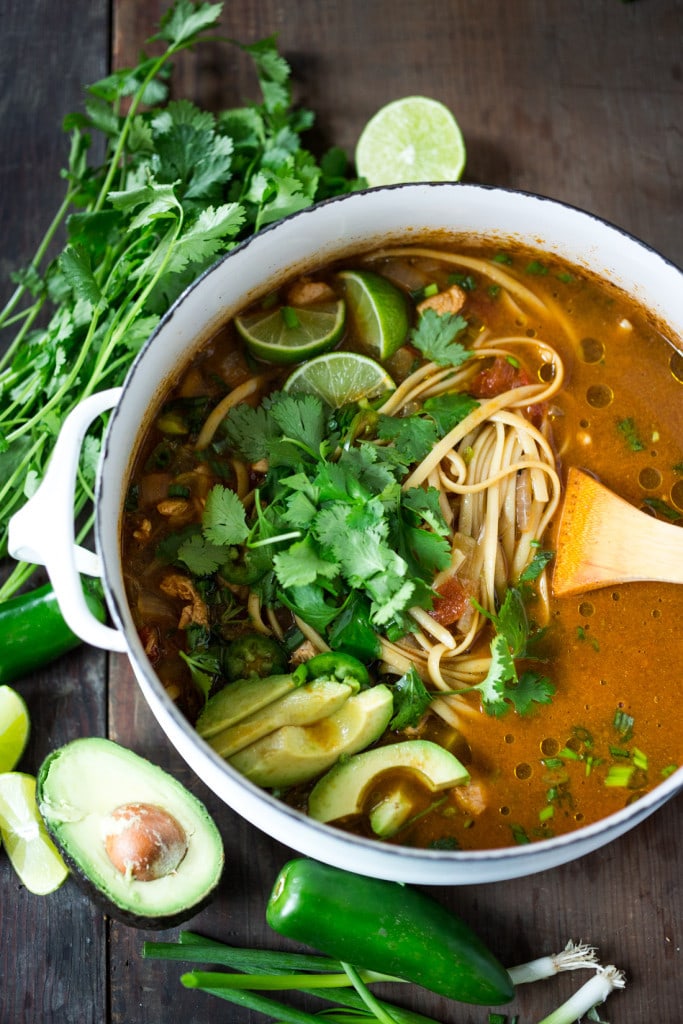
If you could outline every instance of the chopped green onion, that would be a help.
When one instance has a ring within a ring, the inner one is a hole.
[[[185,499],[190,497],[191,491],[189,487],[185,485],[175,484],[171,484],[168,486],[167,493],[169,498],[181,498]]]
[[[633,764],[638,768],[646,772],[648,768],[648,757],[639,749],[634,747],[632,755]]]
[[[576,761],[580,760],[580,755],[575,751],[570,748],[565,746],[560,750],[559,755],[563,759]]]
[[[633,734],[634,718],[623,710],[616,709],[613,720],[613,726],[622,739],[626,741],[631,738]]]
[[[554,808],[551,803],[543,807],[539,813],[539,819],[542,823],[550,819],[554,816]]]
[[[674,764],[670,764],[665,767],[661,770],[661,776],[664,778],[668,778],[672,774],[678,769],[678,765]]]
[[[605,785],[609,787],[628,787],[632,776],[635,769],[631,766],[619,765],[611,765],[605,779]]]
[[[283,306],[281,309],[281,316],[287,328],[293,329],[300,326],[300,321],[294,309],[289,306]]]
[[[520,845],[528,844],[531,841],[523,827],[519,825],[512,825],[511,829],[514,842]]]

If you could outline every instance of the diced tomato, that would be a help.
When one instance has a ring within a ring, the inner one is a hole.
[[[477,398],[492,398],[514,388],[525,386],[534,383],[527,371],[523,368],[512,364],[509,360],[503,357],[497,357],[490,366],[474,377],[468,388],[469,393]],[[537,426],[543,421],[543,407],[536,404],[526,407],[527,417]]]
[[[430,613],[437,623],[446,626],[451,625],[460,619],[469,606],[469,595],[464,585],[455,576],[451,576],[436,589],[438,596]]]

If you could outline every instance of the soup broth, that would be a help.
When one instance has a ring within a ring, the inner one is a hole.
[[[276,782],[262,771],[273,736],[310,737],[319,745],[339,708],[314,717],[257,722],[256,733],[230,727],[229,709],[220,727],[204,728],[207,696],[230,704],[237,678],[283,677],[325,650],[336,656],[333,691],[356,658],[366,667],[360,690],[386,685],[393,698],[390,724],[359,749],[424,738],[446,748],[468,769],[469,781],[439,790],[409,767],[375,772],[353,812],[334,824],[366,836],[378,834],[373,810],[401,805],[382,841],[421,847],[482,849],[543,840],[598,820],[643,795],[682,763],[681,733],[678,727],[683,617],[683,587],[640,582],[560,599],[552,595],[552,559],[563,481],[569,466],[580,466],[637,507],[674,522],[683,517],[683,355],[635,301],[610,285],[542,253],[503,246],[438,241],[365,253],[290,281],[223,326],[183,372],[149,424],[132,470],[124,516],[122,557],[130,606],[147,655],[172,698],[223,757],[305,813],[311,788],[332,764]],[[356,354],[368,394],[334,409],[324,398],[309,360],[316,346]]]

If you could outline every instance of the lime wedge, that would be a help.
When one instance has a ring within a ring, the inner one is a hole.
[[[461,131],[451,112],[441,102],[422,96],[410,96],[393,101],[380,109],[369,121],[363,130],[356,147],[355,160],[358,174],[366,179],[371,186],[420,181],[456,181],[460,179],[466,163],[466,151]]]
[[[346,404],[376,397],[395,388],[395,384],[387,372],[374,360],[358,353],[341,351],[324,354],[310,360],[294,370],[285,383],[284,390],[293,393],[306,393],[316,395],[334,409]]]
[[[388,359],[405,342],[409,327],[405,296],[397,287],[380,275],[369,271],[357,270],[344,270],[337,274],[344,290],[349,314],[353,321],[361,344],[371,355],[382,361]]]
[[[235,324],[248,349],[256,358],[276,364],[289,364],[299,362],[329,350],[340,340],[344,330],[346,306],[342,299],[335,301],[325,302],[305,307],[279,306],[274,309],[243,314],[235,318]]]
[[[19,761],[27,743],[30,727],[28,710],[23,699],[18,693],[8,686],[0,686],[0,772],[11,772]]]
[[[33,776],[17,772],[10,772],[0,775],[0,833],[7,853],[14,869],[26,888],[34,894],[43,895],[53,891],[63,883],[68,874],[68,870],[57,849],[47,833],[37,807],[35,797],[36,781]]]

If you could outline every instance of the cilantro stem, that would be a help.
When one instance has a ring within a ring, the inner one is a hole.
[[[71,205],[76,190],[68,189],[64,198],[53,218],[28,265],[30,269],[37,270],[45,255],[49,246],[66,215]],[[0,328],[7,326],[9,322],[7,318],[26,292],[27,288],[26,282],[22,282],[17,287],[6,303],[0,314]],[[0,360],[0,370],[9,363],[20,344],[23,336],[19,335],[3,354]]]
[[[392,1016],[372,994],[365,983],[367,979],[367,972],[360,972],[350,964],[342,962],[342,966],[346,974],[352,983],[355,989],[365,1004],[381,1024],[397,1024],[396,1018]]]

